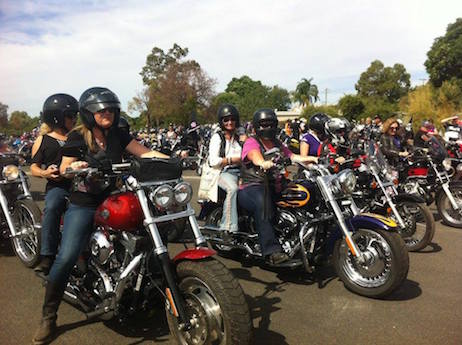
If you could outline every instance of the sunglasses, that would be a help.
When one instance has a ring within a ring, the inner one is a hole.
[[[391,127],[388,129],[392,130],[396,130],[399,128],[397,127]]]
[[[236,122],[236,119],[232,117],[224,117],[222,120],[223,123],[232,122]]]
[[[115,114],[116,108],[111,107],[107,107],[109,108],[106,108],[96,111],[96,113],[103,114],[105,114],[107,112],[114,114]]]
[[[64,116],[68,118],[73,119],[73,120],[77,118],[78,114],[77,112],[64,112]]]

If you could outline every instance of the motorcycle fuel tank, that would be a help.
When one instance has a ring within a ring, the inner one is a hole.
[[[123,192],[125,193],[120,193],[109,196],[97,209],[95,215],[95,225],[98,226],[108,227],[114,230],[133,231],[141,226],[144,218],[141,206],[136,195],[131,192]]]
[[[303,182],[301,183],[292,183],[288,185],[286,189],[283,190],[276,204],[281,207],[286,207],[297,208],[305,206],[309,206],[313,204],[314,192],[314,187],[311,183]]]

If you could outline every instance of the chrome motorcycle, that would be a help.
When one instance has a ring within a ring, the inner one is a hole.
[[[208,248],[195,219],[195,213],[190,204],[192,189],[190,184],[182,180],[181,162],[177,160],[149,159],[133,159],[129,162],[118,164],[103,164],[99,167],[66,171],[75,175],[74,183],[94,186],[118,185],[117,191],[106,198],[96,211],[94,225],[87,250],[72,271],[63,298],[85,312],[87,318],[99,318],[105,320],[116,318],[123,321],[136,313],[150,310],[159,306],[158,300],[164,301],[169,328],[179,344],[220,344],[224,345],[239,344],[249,344],[251,336],[251,322],[248,307],[242,290],[237,280],[221,262],[213,258],[215,251]],[[195,240],[195,248],[187,249],[170,258],[167,242],[171,222],[185,217],[190,223]]]
[[[23,160],[18,154],[12,153],[2,153],[0,156],[0,166],[2,170],[2,174],[0,180],[0,203],[2,211],[0,218],[1,233],[3,238],[10,239],[15,253],[21,261],[27,267],[35,267],[40,260],[41,218],[41,213],[39,208],[32,198],[29,188],[29,179],[22,169],[21,164]]]
[[[403,240],[397,232],[397,225],[393,220],[374,214],[360,214],[351,196],[356,186],[356,178],[352,170],[345,170],[338,174],[331,174],[327,167],[319,165],[307,167],[300,165],[299,177],[288,184],[276,201],[276,212],[273,224],[276,236],[284,251],[292,260],[273,266],[290,269],[300,267],[311,274],[331,258],[336,271],[346,288],[360,295],[377,298],[387,296],[400,286],[406,278],[409,267],[409,257]],[[246,257],[256,260],[262,259],[258,235],[252,218],[245,210],[239,209],[239,232],[224,232],[217,227],[222,215],[222,203],[203,202],[199,219],[205,219],[206,223],[202,230],[212,247],[225,255],[237,250]],[[278,164],[276,170],[281,171],[282,167]]]

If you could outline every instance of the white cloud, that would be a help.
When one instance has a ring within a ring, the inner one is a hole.
[[[25,110],[32,115],[37,115],[46,97],[55,92],[67,92],[78,98],[86,88],[97,85],[108,86],[120,96],[124,107],[142,86],[140,71],[148,54],[155,45],[167,51],[175,42],[190,49],[189,57],[197,60],[210,76],[218,80],[218,91],[223,90],[231,79],[246,74],[269,85],[277,85],[293,90],[300,79],[313,77],[320,90],[329,89],[329,101],[333,101],[345,93],[354,91],[354,83],[373,60],[379,59],[387,65],[401,62],[412,75],[415,83],[424,73],[423,63],[434,38],[444,35],[447,24],[455,21],[457,13],[462,13],[462,2],[445,0],[437,2],[425,1],[329,1],[319,2],[297,1],[180,1],[85,1],[64,3],[60,1],[43,2],[3,0],[0,6],[0,62],[0,102],[8,104],[11,110]]]

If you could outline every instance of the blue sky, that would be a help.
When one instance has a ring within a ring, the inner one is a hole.
[[[212,0],[192,1],[181,0],[97,1],[36,1],[0,0],[0,102],[9,105],[9,111],[24,110],[33,116],[38,115],[45,99],[53,93],[66,92],[78,98],[85,89],[94,86],[106,86],[118,94],[126,111],[127,103],[143,86],[139,74],[151,49],[156,46],[168,50],[175,42],[190,49],[189,57],[198,61],[209,76],[217,80],[216,92],[221,92],[232,78],[247,75],[268,85],[278,85],[293,91],[301,78],[311,78],[320,89],[321,102],[325,101],[325,88],[328,103],[334,103],[344,94],[355,92],[354,84],[374,59],[378,59],[388,66],[401,62],[410,74],[414,84],[419,84],[427,77],[423,63],[435,37],[444,35],[447,25],[462,15],[462,1],[448,0],[433,1],[401,0],[378,1],[374,0],[276,1],[267,0],[227,1]]]

